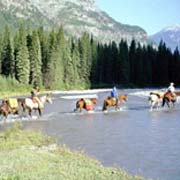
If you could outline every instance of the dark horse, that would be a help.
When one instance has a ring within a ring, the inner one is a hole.
[[[88,111],[95,109],[94,108],[94,104],[98,103],[97,102],[97,98],[93,98],[87,99],[82,98],[80,99],[76,102],[76,109],[75,107],[74,112],[77,112],[79,109],[79,112],[82,112],[83,108],[84,109]]]
[[[112,97],[107,97],[104,101],[103,105],[103,109],[101,110],[106,111],[107,109],[107,107],[111,106],[115,106],[116,110],[119,109],[120,105],[123,101],[127,102],[128,100],[128,95],[126,94],[122,94],[124,95],[118,95],[118,100],[117,102],[116,98]]]
[[[177,96],[180,96],[180,92],[178,91],[175,92],[174,95],[170,92],[169,91],[165,93],[163,99],[162,106],[163,108],[166,103],[167,105],[170,109],[170,102],[172,102],[174,108],[175,104],[176,100],[177,102]]]
[[[19,104],[20,104],[22,108],[24,113],[25,113],[26,110],[30,111],[29,112],[30,117],[32,114],[32,110],[36,110],[34,111],[38,110],[40,117],[42,114],[42,110],[44,107],[45,102],[48,102],[52,104],[52,100],[49,94],[48,94],[46,95],[45,95],[41,97],[39,97],[39,102],[37,101],[35,101],[31,98],[19,98],[17,99]]]
[[[19,114],[19,108],[17,100],[18,99],[12,98],[8,99],[6,99],[2,100],[2,104],[0,106],[0,114],[2,114],[6,119],[9,114]]]

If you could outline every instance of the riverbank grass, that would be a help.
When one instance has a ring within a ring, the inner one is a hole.
[[[139,180],[144,178],[139,177],[135,177],[130,175],[125,172],[118,169],[110,168],[106,168],[102,166],[99,162],[93,159],[88,157],[82,152],[73,152],[68,148],[64,146],[58,146],[53,138],[48,136],[45,136],[38,132],[29,131],[21,129],[21,124],[17,123],[13,127],[0,134],[0,180],[61,180]]]

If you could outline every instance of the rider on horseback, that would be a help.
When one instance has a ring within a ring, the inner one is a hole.
[[[173,98],[174,97],[175,98],[176,97],[174,84],[175,83],[171,82],[167,90],[167,93],[170,92]]]
[[[112,90],[111,91],[111,96],[113,99],[114,97],[116,101],[116,105],[118,105],[118,95],[116,87],[114,86]]]
[[[31,92],[31,97],[34,103],[38,103],[38,105],[41,109],[41,107],[42,106],[40,100],[38,96],[40,93],[40,88],[36,85]]]

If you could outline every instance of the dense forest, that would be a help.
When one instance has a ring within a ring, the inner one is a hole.
[[[42,27],[31,30],[31,28],[21,25],[19,29],[15,32],[7,26],[0,34],[0,72],[1,76],[14,78],[22,84],[35,84],[50,89],[63,89],[86,88],[98,86],[102,86],[115,84],[119,86],[139,86],[143,87],[148,86],[157,86],[166,85],[171,81],[175,82],[176,85],[180,84],[180,55],[178,49],[176,49],[173,53],[162,40],[157,48],[150,45],[145,46],[133,40],[129,46],[125,40],[119,40],[119,43],[113,42],[106,44],[99,43],[90,34],[84,33],[80,38],[70,37],[66,37],[63,27],[60,27],[47,32]]]

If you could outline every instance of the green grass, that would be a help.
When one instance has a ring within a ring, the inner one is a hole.
[[[55,140],[51,137],[42,135],[40,132],[26,131],[21,129],[21,124],[17,123],[12,127],[4,132],[0,134],[0,180],[139,180],[144,178],[138,177],[134,177],[119,169],[111,168],[106,168],[101,165],[101,163],[87,156],[82,152],[73,152],[68,148],[64,146],[59,146],[55,144]]]

